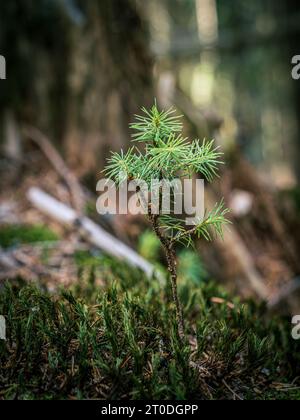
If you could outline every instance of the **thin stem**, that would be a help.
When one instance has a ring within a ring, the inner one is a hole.
[[[177,242],[184,237],[189,236],[187,235],[191,235],[195,233],[196,233],[197,229],[199,229],[199,226],[196,226],[190,229],[185,231],[178,234],[172,238],[170,239],[171,243]]]
[[[168,270],[170,274],[173,300],[175,304],[176,310],[176,316],[178,324],[178,333],[181,340],[183,341],[185,336],[184,331],[184,321],[182,307],[178,297],[177,284],[177,265],[176,256],[174,250],[172,246],[166,250],[165,250],[168,263]]]
[[[180,340],[183,341],[185,337],[184,330],[184,321],[182,308],[181,304],[179,300],[177,288],[177,264],[176,255],[174,249],[173,244],[171,240],[164,236],[159,227],[158,220],[159,215],[152,215],[150,205],[148,208],[148,216],[150,220],[155,233],[158,237],[163,246],[167,261],[167,266],[170,276],[172,291],[173,303],[174,301],[176,312],[176,318],[178,326],[178,332]]]

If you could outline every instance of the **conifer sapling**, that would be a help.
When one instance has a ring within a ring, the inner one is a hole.
[[[141,180],[147,183],[151,190],[151,180],[173,180],[184,177],[190,177],[194,174],[201,174],[209,183],[217,174],[218,166],[221,162],[222,153],[214,145],[214,141],[203,141],[195,140],[191,143],[181,135],[182,129],[181,117],[174,114],[176,110],[172,108],[166,111],[159,111],[156,104],[150,110],[142,109],[144,115],[136,117],[136,122],[129,126],[136,132],[132,135],[134,143],[144,143],[143,154],[135,145],[126,152],[112,153],[105,171],[106,175],[118,185],[127,180]],[[177,290],[177,271],[176,244],[181,242],[185,246],[191,246],[194,238],[204,238],[211,241],[213,234],[222,235],[223,224],[229,223],[225,215],[229,212],[224,206],[223,201],[216,206],[200,220],[196,220],[193,226],[186,227],[183,221],[173,214],[165,215],[161,210],[161,197],[159,197],[159,209],[154,212],[150,197],[145,197],[142,192],[137,189],[142,205],[147,206],[147,215],[154,231],[161,243],[165,254],[171,284],[173,301],[175,306],[179,338],[184,340],[184,322],[182,309]],[[176,193],[170,183],[170,194],[173,198]]]

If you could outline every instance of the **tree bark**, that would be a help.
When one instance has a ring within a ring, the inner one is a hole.
[[[110,150],[117,150],[127,147],[130,138],[129,125],[133,116],[144,105],[148,105],[153,100],[152,81],[152,62],[148,49],[147,36],[139,11],[131,0],[95,0],[84,3],[84,10],[87,17],[87,22],[85,26],[74,31],[73,38],[74,47],[72,53],[72,80],[67,117],[67,125],[64,138],[67,158],[73,163],[80,167],[82,172],[89,172],[95,168],[101,169]]]

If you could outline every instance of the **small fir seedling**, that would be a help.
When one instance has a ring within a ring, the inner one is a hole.
[[[105,170],[106,175],[118,185],[127,180],[142,180],[151,188],[151,180],[166,180],[170,181],[195,174],[201,174],[209,183],[217,174],[218,168],[222,154],[214,145],[214,141],[205,141],[195,140],[191,143],[181,135],[182,129],[181,117],[174,115],[176,111],[172,108],[166,111],[159,111],[156,104],[149,110],[142,108],[144,115],[136,117],[136,122],[129,126],[136,132],[132,135],[134,143],[144,143],[143,154],[135,145],[126,152],[112,153]],[[172,295],[176,310],[176,316],[180,340],[184,340],[184,323],[183,314],[177,291],[177,272],[176,243],[182,243],[186,246],[192,245],[194,238],[204,238],[210,241],[214,234],[222,236],[223,225],[227,223],[226,215],[228,211],[224,206],[223,201],[215,206],[204,218],[195,222],[193,226],[186,228],[183,220],[176,218],[174,214],[164,215],[161,208],[161,197],[159,197],[159,209],[154,211],[151,201],[138,190],[141,204],[147,207],[148,218],[163,247],[167,263],[172,291]],[[176,192],[172,188],[171,182],[170,194],[173,199]]]

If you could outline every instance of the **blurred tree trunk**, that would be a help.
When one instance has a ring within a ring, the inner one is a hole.
[[[153,100],[152,83],[152,62],[148,52],[147,35],[138,11],[131,0],[96,0],[82,3],[87,20],[85,25],[73,32],[72,70],[70,83],[71,89],[67,117],[67,127],[65,135],[65,142],[67,155],[72,164],[80,163],[82,172],[90,171],[98,164],[100,169],[109,150],[127,146],[129,138],[129,132],[128,125],[134,115],[142,105],[147,105]]]
[[[297,132],[295,140],[294,155],[294,167],[298,182],[300,183],[300,169],[299,165],[300,145],[300,84],[299,80],[295,80],[297,81],[293,81],[293,97],[294,101],[297,120]],[[289,55],[288,59],[290,63],[292,58],[295,55],[299,55],[300,51],[300,31],[289,31],[287,26],[287,31],[288,36],[287,38],[288,48],[287,50]],[[300,5],[299,1],[295,0],[291,0],[285,3],[287,16],[292,17],[297,16],[299,19],[300,13]]]
[[[83,174],[95,172],[95,168],[100,170],[108,150],[117,149],[128,144],[129,138],[128,124],[140,107],[153,101],[152,80],[152,61],[149,53],[147,32],[139,11],[134,0],[46,0],[22,2],[18,0],[11,0],[0,4],[0,50],[7,60],[7,80],[2,82],[0,96],[0,118],[2,122],[8,110],[15,115],[18,124],[30,123],[49,135],[64,152],[67,160]]]
[[[59,137],[62,128],[68,90],[67,78],[69,73],[69,60],[71,48],[69,35],[72,27],[72,22],[66,13],[62,2],[45,0],[21,2],[17,0],[11,0],[7,2],[0,2],[0,52],[5,56],[7,64],[7,79],[1,83],[0,98],[0,119],[2,130],[1,143],[11,142],[6,136],[8,114],[14,117],[16,125],[25,122],[33,124],[46,131],[54,137]]]

